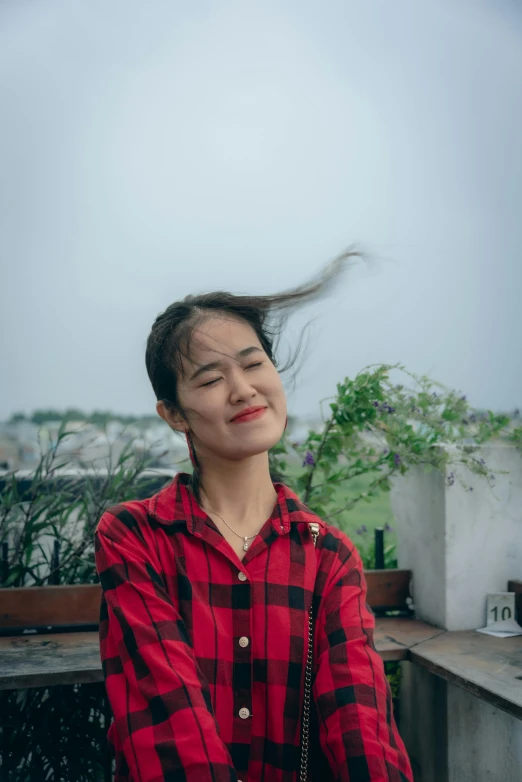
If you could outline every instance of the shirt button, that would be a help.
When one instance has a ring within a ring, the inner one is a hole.
[[[250,712],[248,708],[244,707],[239,710],[239,717],[244,720],[249,718],[250,714]]]
[[[238,574],[238,579],[241,581],[246,581],[247,579],[246,573],[240,572]]]
[[[239,638],[239,644],[242,648],[246,648],[249,644],[249,640],[248,638],[243,636]]]

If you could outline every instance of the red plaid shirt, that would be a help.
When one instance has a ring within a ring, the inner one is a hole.
[[[374,618],[366,603],[366,589],[360,557],[350,540],[339,530],[317,519],[286,486],[276,484],[278,499],[273,512],[241,561],[187,489],[187,475],[181,475],[151,499],[124,503],[105,512],[96,530],[96,561],[103,592],[100,628],[101,655],[108,696],[114,717],[108,736],[115,748],[117,782],[294,782],[298,777],[300,757],[300,723],[308,630],[307,614],[313,605],[315,624],[312,740],[318,739],[312,755],[324,765],[312,778],[360,782],[412,782],[408,758],[393,717],[391,697],[382,662],[372,643]],[[320,524],[320,535],[315,549],[308,522]]]

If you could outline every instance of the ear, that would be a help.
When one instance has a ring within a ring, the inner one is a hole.
[[[168,408],[162,400],[158,400],[156,404],[156,409],[158,414],[173,430],[185,433],[190,429],[186,421],[178,411],[173,411]]]

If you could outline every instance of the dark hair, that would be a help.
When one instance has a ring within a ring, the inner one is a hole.
[[[233,317],[246,323],[252,327],[269,359],[277,366],[276,354],[278,340],[288,316],[302,304],[319,298],[328,292],[349,262],[362,257],[361,253],[350,249],[328,264],[314,280],[295,288],[278,294],[261,296],[236,295],[223,291],[197,295],[190,295],[172,304],[156,318],[147,341],[146,354],[146,369],[157,399],[162,400],[169,409],[182,411],[178,401],[177,378],[183,371],[182,359],[190,357],[190,346],[192,334],[196,326],[213,314]],[[193,453],[195,479],[192,489],[199,500],[199,480],[197,456]],[[294,365],[299,352],[298,348],[283,369],[287,369]]]

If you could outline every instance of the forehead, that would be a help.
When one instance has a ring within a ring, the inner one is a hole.
[[[189,354],[183,361],[186,366],[190,368],[204,364],[229,358],[234,358],[240,351],[253,346],[262,347],[258,337],[252,327],[248,324],[235,318],[226,316],[210,316],[197,325],[192,332],[190,339]]]

